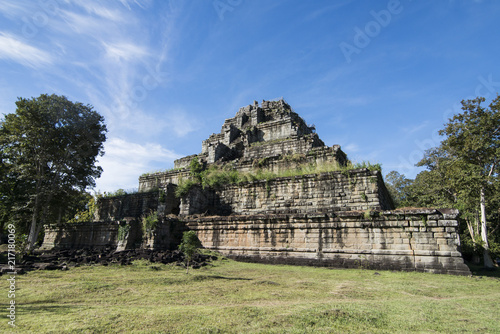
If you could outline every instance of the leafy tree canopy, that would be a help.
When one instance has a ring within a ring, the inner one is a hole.
[[[193,257],[201,246],[202,246],[200,241],[194,231],[185,231],[183,235],[181,243],[179,246],[179,250],[183,252],[185,256],[186,262],[186,273],[188,273],[189,267],[190,262],[191,262]]]
[[[30,248],[32,248],[40,232],[42,225],[63,214],[68,208],[72,198],[78,197],[86,188],[95,186],[95,179],[101,175],[103,169],[96,165],[97,157],[104,154],[103,146],[107,131],[103,117],[90,106],[72,102],[63,96],[41,94],[39,97],[29,99],[19,98],[16,104],[17,108],[15,113],[7,114],[0,124],[0,144],[2,183],[0,187],[2,198],[6,198],[10,206],[5,209],[10,217],[15,217],[20,228],[26,230],[26,216],[30,216],[29,239]]]
[[[494,266],[488,252],[492,241],[492,250],[497,251],[500,232],[499,211],[500,197],[499,193],[500,185],[499,171],[500,153],[500,99],[498,95],[487,107],[483,107],[484,98],[462,101],[462,113],[456,115],[449,120],[440,134],[446,136],[440,146],[426,151],[424,157],[417,165],[428,169],[418,174],[415,180],[409,180],[395,172],[389,173],[387,177],[388,187],[400,206],[453,207],[459,209],[466,224],[464,230],[469,232],[463,240],[469,240],[475,249],[483,248],[484,265],[488,267]]]

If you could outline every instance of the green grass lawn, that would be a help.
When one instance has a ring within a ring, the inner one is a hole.
[[[17,277],[16,306],[16,333],[285,333],[405,333],[409,332],[430,333],[435,332],[458,333],[500,333],[500,278],[484,276],[462,277],[429,274],[363,270],[351,270],[241,263],[228,260],[219,260],[199,270],[191,270],[187,276],[183,267],[138,261],[131,266],[89,266],[72,268],[68,271],[36,271]],[[7,278],[3,275],[0,286],[2,304],[7,306]],[[10,332],[4,306],[0,332]]]

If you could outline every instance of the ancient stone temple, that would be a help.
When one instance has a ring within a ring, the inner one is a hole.
[[[139,193],[99,199],[94,222],[47,226],[43,248],[65,248],[115,246],[119,249],[146,247],[157,249],[171,249],[176,247],[184,230],[195,230],[205,248],[212,249],[232,258],[247,261],[341,267],[388,269],[456,274],[471,274],[461,258],[457,221],[458,211],[450,209],[423,209],[395,210],[378,168],[351,168],[346,155],[338,145],[327,147],[316,133],[314,126],[309,126],[284,100],[256,102],[240,109],[233,118],[226,119],[219,133],[210,135],[202,144],[201,153],[176,160],[174,170],[140,176]],[[193,172],[195,167],[206,174],[231,173],[232,178],[210,183]],[[154,212],[158,218],[154,225],[145,226],[143,218]]]

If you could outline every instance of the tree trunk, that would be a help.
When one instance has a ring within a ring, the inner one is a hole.
[[[36,241],[36,237],[38,217],[37,217],[39,212],[38,205],[39,199],[39,195],[37,194],[35,199],[35,203],[34,210],[32,215],[32,219],[28,238],[27,251],[30,252],[33,248]]]
[[[485,192],[484,187],[481,187],[480,192],[480,198],[481,220],[481,235],[483,243],[483,249],[484,267],[487,268],[494,268],[493,262],[489,254],[489,247],[487,235],[486,214],[486,207]]]
[[[27,252],[31,252],[33,248],[37,238],[37,226],[38,220],[40,199],[41,185],[42,181],[41,176],[42,171],[40,166],[37,166],[37,174],[38,178],[36,186],[35,194],[35,201],[33,209],[32,219],[30,229],[29,236],[28,234]]]
[[[468,230],[472,240],[472,241],[475,246],[475,233],[473,224],[470,219],[467,218],[466,221]]]

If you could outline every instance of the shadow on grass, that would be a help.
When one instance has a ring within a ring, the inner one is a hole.
[[[84,306],[72,305],[48,305],[41,303],[38,305],[33,305],[36,303],[29,303],[27,304],[21,304],[16,307],[16,314],[23,315],[42,313],[47,314],[47,313],[60,314],[67,314],[75,311],[75,309],[84,309],[89,307]]]
[[[469,262],[465,262],[466,264],[469,268],[473,276],[482,276],[486,277],[499,278],[500,280],[500,270],[498,267],[491,269],[487,269],[485,268],[481,265],[473,264]]]
[[[235,280],[244,280],[248,281],[253,280],[248,278],[234,277],[227,277],[216,275],[201,275],[195,277],[194,280],[199,281],[213,279]]]

